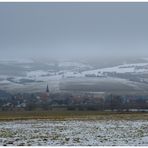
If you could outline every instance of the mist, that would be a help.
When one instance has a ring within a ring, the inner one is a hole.
[[[48,3],[0,3],[0,59],[23,58],[37,58],[70,59],[115,59],[120,57],[123,58],[147,57],[148,55],[147,48],[148,50],[148,28],[147,30],[148,22],[148,3],[100,3],[102,2],[94,3]]]

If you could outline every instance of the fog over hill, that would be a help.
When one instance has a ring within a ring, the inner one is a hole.
[[[67,3],[21,3],[18,2],[14,3],[0,3],[0,76],[0,90],[4,90],[10,92],[44,92],[47,84],[48,84],[51,92],[60,91],[95,91],[99,92],[105,91],[109,92],[114,91],[118,92],[123,91],[147,92],[148,87],[148,79],[147,75],[148,71],[148,51],[147,53],[148,45],[148,3],[121,3],[117,2],[113,3]]]
[[[137,59],[135,63],[131,63],[131,60],[127,61],[123,64],[120,65],[121,61],[111,64],[115,66],[110,66],[110,62],[101,69],[97,62],[92,64],[88,61],[83,61],[83,63],[80,61],[73,61],[41,60],[43,61],[30,59],[12,60],[0,60],[0,89],[13,93],[16,92],[44,92],[47,84],[48,84],[51,92],[64,91],[75,91],[98,92],[128,92],[138,92],[145,93],[148,89],[148,61],[146,57],[141,59]]]

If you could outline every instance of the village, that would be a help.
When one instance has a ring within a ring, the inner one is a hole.
[[[94,111],[125,111],[134,111],[147,112],[148,110],[148,96],[146,95],[117,95],[109,93],[105,93],[95,92],[96,93],[88,92],[61,92],[53,93],[49,91],[48,84],[45,91],[46,92],[28,93],[23,93],[11,94],[7,93],[4,91],[0,91],[0,111],[31,111],[50,110],[54,111],[59,110],[63,111],[74,110],[78,110],[83,111],[87,110]]]

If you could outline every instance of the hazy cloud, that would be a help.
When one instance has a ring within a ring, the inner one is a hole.
[[[0,3],[0,58],[27,57],[60,57],[64,58],[77,57],[92,57],[96,56],[100,57],[133,56],[137,55],[140,56],[148,56],[148,9],[148,3]]]

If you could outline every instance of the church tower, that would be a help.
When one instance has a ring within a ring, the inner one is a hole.
[[[47,83],[46,91],[46,95],[49,96],[49,90],[48,85]]]
[[[46,93],[49,93],[49,89],[47,84]]]

